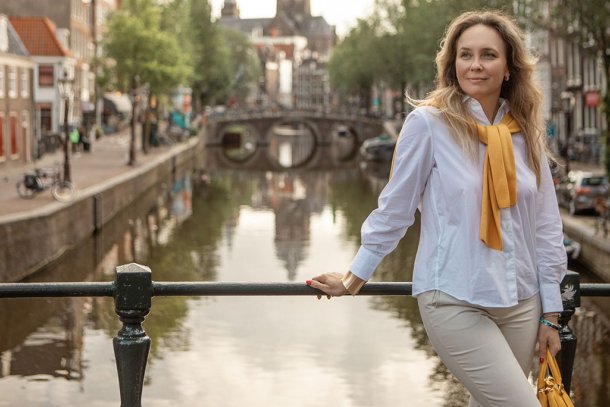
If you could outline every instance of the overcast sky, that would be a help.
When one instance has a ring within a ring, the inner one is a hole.
[[[373,8],[374,0],[311,0],[311,11],[314,16],[322,15],[328,23],[337,27],[337,35],[344,36],[350,27],[354,26],[357,18],[369,15]],[[240,10],[240,18],[274,17],[276,9],[276,0],[237,0]],[[213,11],[213,15],[216,17],[220,16],[220,11],[225,0],[211,0]]]

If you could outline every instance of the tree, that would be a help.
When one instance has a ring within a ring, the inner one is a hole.
[[[250,84],[258,80],[260,73],[260,65],[255,57],[254,49],[245,36],[235,31],[221,27],[211,17],[211,8],[208,0],[175,0],[166,3],[163,9],[162,25],[164,29],[175,34],[179,42],[189,57],[189,62],[192,69],[190,84],[193,91],[193,99],[195,106],[195,110],[200,110],[203,105],[210,104],[225,103],[229,97],[244,98]]]
[[[435,56],[439,48],[440,41],[449,22],[463,11],[486,8],[502,9],[510,13],[513,9],[513,1],[506,0],[376,0],[373,13],[368,17],[359,21],[357,25],[334,51],[329,66],[332,83],[345,93],[351,94],[358,93],[362,95],[368,92],[371,86],[376,83],[384,84],[404,95],[408,87],[415,89],[415,97],[422,97],[421,91],[432,87],[436,69],[434,64]],[[405,111],[404,98],[400,110]]]
[[[140,77],[140,82],[149,84],[152,93],[159,94],[165,92],[187,79],[190,73],[187,55],[180,46],[176,37],[171,33],[161,29],[160,20],[160,9],[153,0],[125,0],[119,10],[110,16],[104,46],[106,55],[114,60],[118,86],[124,90],[128,89],[136,75]]]
[[[194,74],[192,84],[194,98],[199,107],[208,104],[224,103],[229,93],[228,89],[232,81],[229,65],[229,51],[226,47],[218,23],[211,21],[211,8],[208,0],[188,0],[189,29],[190,41],[192,45]]]
[[[150,95],[160,95],[178,85],[188,77],[190,70],[186,59],[179,46],[175,36],[160,29],[160,9],[153,0],[126,0],[122,4],[120,9],[109,16],[104,44],[105,55],[115,62],[114,69],[117,85],[120,90],[131,93],[134,98],[132,111],[135,116],[135,94],[140,84],[148,84]],[[128,165],[135,165],[135,117],[132,117],[132,136]]]
[[[228,56],[228,71],[231,75],[231,81],[228,90],[228,96],[236,99],[236,101],[242,103],[252,90],[252,85],[258,83],[258,80],[262,73],[260,61],[255,50],[245,35],[229,28],[221,28],[220,32],[224,45],[225,49],[229,51]]]
[[[370,106],[370,90],[375,82],[377,71],[374,57],[376,40],[377,35],[376,28],[366,20],[359,19],[356,27],[352,29],[342,43],[335,48],[329,62],[329,71],[331,84],[339,90],[348,95],[358,95],[360,98],[360,106],[368,110]]]

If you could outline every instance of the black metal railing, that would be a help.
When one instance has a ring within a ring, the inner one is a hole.
[[[113,339],[119,384],[121,407],[140,407],[144,376],[151,341],[142,327],[142,323],[150,311],[153,297],[157,296],[312,296],[320,292],[302,283],[239,283],[217,282],[152,282],[152,272],[148,267],[133,263],[116,267],[115,282],[16,283],[0,284],[0,298],[59,297],[113,297],[115,302],[115,311],[124,325]],[[610,284],[580,284],[580,277],[578,273],[568,272],[561,285],[564,310],[559,320],[562,327],[560,334],[562,349],[558,357],[565,387],[569,392],[576,349],[576,338],[568,324],[576,308],[580,306],[580,296],[610,296]],[[405,282],[371,282],[366,284],[358,295],[370,296],[375,295],[391,295],[408,296],[412,294],[412,284]]]

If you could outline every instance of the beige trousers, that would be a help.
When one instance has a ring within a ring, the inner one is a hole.
[[[440,358],[447,367],[468,390],[471,396],[469,407],[540,407],[533,388],[528,379],[532,365],[537,337],[541,307],[539,295],[519,302],[516,306],[505,308],[484,308],[461,301],[441,291],[429,291],[419,295],[417,299],[424,326],[431,342]]]

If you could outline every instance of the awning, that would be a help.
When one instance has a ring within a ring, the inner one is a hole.
[[[131,102],[129,98],[126,94],[106,93],[104,95],[104,99],[106,99],[113,103],[118,111],[128,113],[132,111],[132,106]]]

